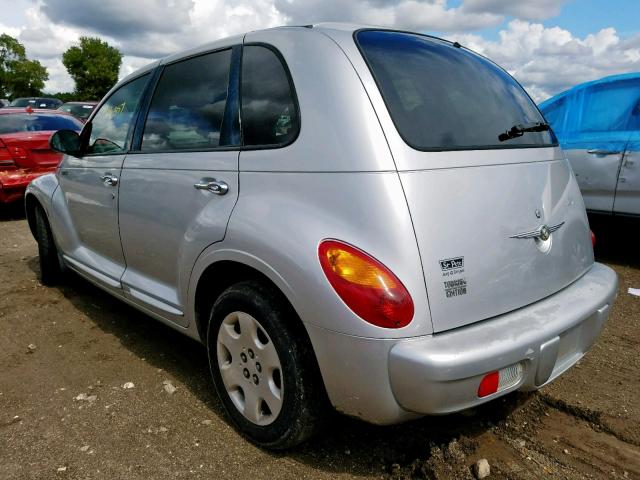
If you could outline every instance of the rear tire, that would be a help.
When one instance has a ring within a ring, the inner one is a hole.
[[[275,288],[257,281],[245,281],[230,287],[221,294],[212,308],[207,336],[208,353],[211,372],[216,390],[229,417],[236,428],[251,441],[261,447],[280,450],[292,447],[306,440],[317,431],[327,407],[326,395],[309,342],[296,327],[303,328],[289,305]]]
[[[55,284],[61,280],[62,272],[58,252],[54,242],[50,227],[43,208],[38,204],[35,209],[36,239],[38,246],[40,270],[40,276],[42,284],[50,286]]]

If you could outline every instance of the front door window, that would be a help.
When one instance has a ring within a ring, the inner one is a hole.
[[[101,107],[91,121],[91,132],[89,140],[87,154],[125,153],[129,148],[132,134],[132,127],[135,120],[134,116],[148,80],[149,73],[126,84],[113,94]]]

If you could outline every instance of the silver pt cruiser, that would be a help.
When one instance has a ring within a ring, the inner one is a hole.
[[[428,414],[444,414],[472,407],[517,390],[534,390],[553,380],[578,361],[595,341],[608,315],[617,290],[617,277],[610,268],[594,262],[592,241],[583,201],[570,167],[535,105],[516,81],[499,66],[457,44],[420,34],[335,24],[257,30],[162,59],[125,78],[106,95],[81,132],[59,131],[51,138],[52,147],[66,154],[57,172],[39,178],[30,185],[25,198],[29,224],[39,246],[42,282],[52,284],[69,268],[124,301],[206,345],[215,388],[233,424],[252,441],[269,448],[287,448],[304,440],[320,426],[327,406],[376,424],[392,424]]]

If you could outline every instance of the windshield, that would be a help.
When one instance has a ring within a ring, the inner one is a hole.
[[[483,57],[444,41],[420,35],[390,31],[362,30],[355,35],[358,45],[371,70],[398,131],[408,145],[419,150],[453,150],[555,145],[555,138],[550,131],[527,132],[520,136],[501,142],[498,135],[517,125],[525,125],[544,121],[536,106],[520,86],[510,75]]]
[[[0,115],[0,134],[36,131],[53,131],[65,129],[79,131],[82,129],[82,123],[71,117],[64,115],[46,115],[28,114],[8,114]]]
[[[90,104],[74,104],[66,103],[57,109],[63,111],[70,113],[79,118],[83,119],[87,119],[90,115],[95,106],[96,105]]]

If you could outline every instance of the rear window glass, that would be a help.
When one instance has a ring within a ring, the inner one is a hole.
[[[48,115],[28,114],[6,114],[0,115],[0,134],[37,131],[55,131],[65,129],[79,131],[82,129],[82,124],[78,121],[65,115]]]
[[[9,105],[12,107],[25,107],[30,106],[34,108],[49,108],[54,109],[63,103],[61,101],[56,99],[40,98],[17,98]]]
[[[500,68],[478,55],[444,41],[420,35],[389,31],[364,30],[357,33],[356,38],[359,47],[371,70],[398,131],[408,145],[419,150],[446,150],[554,145],[554,138],[551,132],[528,132],[523,135],[500,143],[498,136],[515,125],[544,121],[536,106],[515,80]]]
[[[247,146],[277,146],[287,144],[294,140],[299,130],[299,119],[293,90],[285,67],[275,52],[264,46],[250,45],[243,48],[241,83],[241,120],[243,140],[243,144]]]

